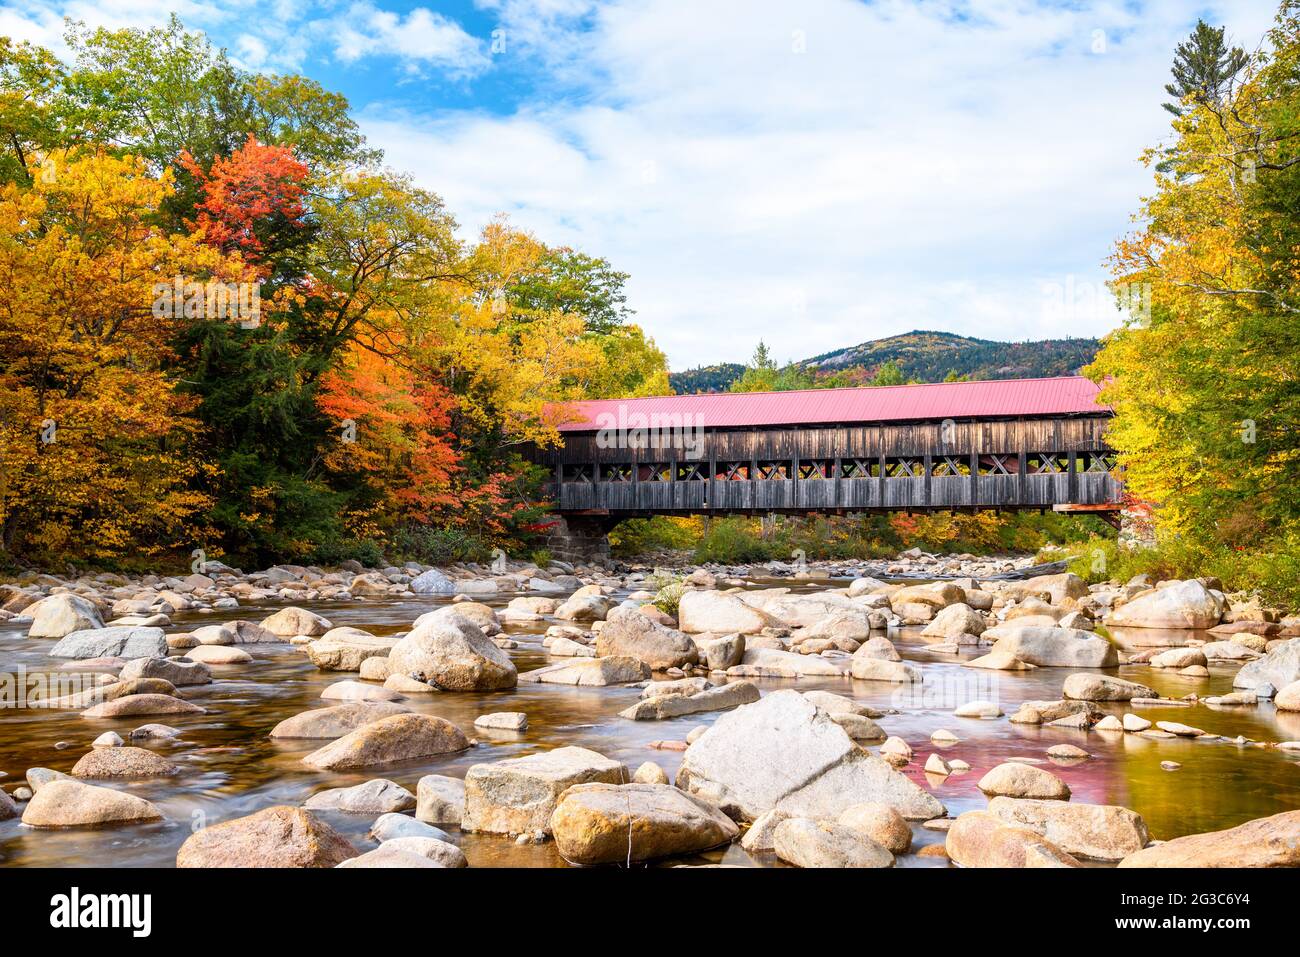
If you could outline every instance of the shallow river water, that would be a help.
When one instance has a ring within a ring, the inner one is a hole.
[[[101,732],[114,729],[125,738],[131,729],[154,719],[182,730],[179,740],[145,743],[183,769],[177,777],[114,785],[155,802],[167,819],[161,823],[99,830],[35,831],[14,819],[0,823],[0,864],[7,866],[172,866],[179,846],[196,827],[240,817],[274,804],[299,804],[316,791],[384,776],[410,789],[428,772],[462,776],[470,766],[570,744],[589,748],[634,768],[653,760],[674,777],[682,752],[651,747],[657,741],[681,741],[697,725],[712,723],[723,711],[663,721],[630,721],[617,715],[640,695],[636,688],[580,688],[527,683],[507,692],[413,695],[404,703],[458,724],[478,745],[460,754],[357,773],[320,772],[298,760],[323,742],[277,743],[267,734],[281,719],[330,704],[318,696],[327,685],[356,675],[317,671],[303,652],[289,645],[241,645],[256,658],[252,665],[213,666],[214,684],[182,691],[207,714],[112,720],[83,720],[76,711],[0,710],[0,783],[11,792],[30,766],[68,771]],[[958,656],[932,653],[916,628],[891,634],[905,658],[923,664],[926,680],[920,690],[843,678],[756,680],[762,690],[818,688],[843,694],[880,709],[898,709],[878,721],[887,733],[904,737],[917,754],[903,772],[932,790],[953,815],[987,804],[975,784],[987,769],[1012,757],[1037,758],[1068,783],[1077,802],[1124,805],[1141,813],[1156,839],[1222,828],[1300,806],[1300,755],[1234,744],[1229,740],[1152,740],[1128,734],[1077,731],[953,717],[952,709],[973,699],[995,700],[1008,715],[1024,700],[1058,699],[1069,668],[1043,668],[1019,674],[963,668]],[[1133,710],[1147,719],[1180,721],[1224,737],[1271,741],[1300,739],[1300,714],[1278,713],[1267,701],[1256,707],[1159,707]],[[405,630],[439,599],[304,604],[337,625],[353,625],[382,635]],[[552,844],[518,846],[508,839],[448,829],[473,866],[565,866]],[[1119,676],[1146,683],[1166,696],[1229,692],[1235,667],[1211,667],[1210,679],[1193,679],[1137,665],[1120,667]],[[26,638],[26,627],[0,625],[0,672],[54,670],[47,640]],[[540,642],[549,621],[505,629],[520,645],[509,653],[521,673],[551,662]],[[284,606],[274,603],[207,615],[177,614],[172,631],[238,617],[257,621]],[[524,711],[530,722],[526,732],[489,732],[471,727],[476,716],[491,711]],[[949,866],[943,858],[915,856],[921,846],[942,842],[944,834],[915,825],[914,853],[898,858],[898,866]],[[922,767],[931,750],[970,763],[972,770],[943,779],[926,775]],[[365,850],[370,817],[321,812],[327,820]],[[1121,647],[1183,643],[1187,635],[1135,630],[1114,636]],[[751,856],[736,845],[686,861],[769,866],[775,861]],[[1068,763],[1047,760],[1045,750],[1058,742],[1080,745],[1093,757]],[[942,749],[930,744],[930,734],[944,727],[961,740]],[[1160,768],[1167,759],[1182,764],[1175,772]],[[840,586],[824,581],[798,590]],[[1127,705],[1102,705],[1120,715]],[[502,607],[512,595],[487,602]]]

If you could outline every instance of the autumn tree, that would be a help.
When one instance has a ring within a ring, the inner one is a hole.
[[[159,309],[159,277],[185,276],[233,283],[248,279],[247,267],[186,235],[168,234],[156,225],[157,212],[171,190],[170,177],[153,177],[140,160],[83,151],[57,155],[57,176],[32,175],[29,189],[12,182],[0,190],[0,278],[8,292],[0,302],[0,525],[4,547],[48,557],[71,553],[97,558],[158,553],[194,541],[209,498],[192,486],[207,466],[193,454],[194,423],[186,416],[192,404],[173,388],[166,371],[170,360],[167,331],[179,322],[175,309]]]
[[[1137,231],[1118,242],[1113,259],[1116,295],[1132,311],[1128,324],[1110,336],[1089,373],[1104,383],[1102,398],[1118,409],[1108,439],[1120,452],[1129,492],[1157,504],[1158,531],[1163,540],[1208,552],[1217,548],[1295,552],[1300,541],[1300,498],[1294,491],[1300,456],[1300,344],[1300,196],[1300,93],[1293,80],[1300,67],[1300,4],[1286,0],[1269,35],[1270,52],[1243,70],[1227,99],[1201,98],[1174,120],[1175,145],[1149,152],[1147,162],[1166,161],[1169,168],[1157,171],[1155,192],[1143,203]]]

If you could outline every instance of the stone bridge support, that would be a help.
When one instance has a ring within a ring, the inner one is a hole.
[[[547,531],[546,548],[554,558],[567,562],[587,562],[608,560],[610,555],[609,533],[620,519],[597,515],[568,515],[552,514],[545,519],[552,522]]]

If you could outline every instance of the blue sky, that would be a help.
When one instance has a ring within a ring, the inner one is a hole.
[[[109,26],[150,26],[177,12],[188,26],[204,30],[247,69],[302,72],[347,95],[362,127],[390,164],[445,197],[468,239],[500,211],[544,240],[605,256],[629,274],[629,303],[676,368],[747,358],[761,337],[783,361],[921,327],[1008,340],[1105,333],[1120,320],[1103,289],[1106,257],[1152,182],[1137,158],[1169,133],[1160,105],[1174,46],[1202,15],[1252,50],[1273,19],[1277,0],[1075,0],[1067,3],[1024,0],[464,0],[452,3],[379,0],[0,0],[0,33],[60,48],[63,16]]]

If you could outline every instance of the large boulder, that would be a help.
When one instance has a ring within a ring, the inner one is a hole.
[[[984,775],[978,783],[978,788],[987,795],[1068,801],[1071,791],[1066,783],[1047,770],[1028,764],[1017,762],[1007,762],[993,768]]]
[[[732,634],[709,638],[708,633],[702,633],[693,639],[700,653],[701,661],[712,671],[724,671],[741,663],[746,649],[746,642],[744,636],[737,634]]]
[[[1120,862],[1119,867],[1233,868],[1252,867],[1300,867],[1300,810],[1293,810],[1254,820],[1233,828],[1176,838],[1129,855]]]
[[[75,632],[105,628],[96,604],[83,597],[67,593],[60,593],[39,600],[27,606],[22,612],[33,619],[28,631],[28,637],[63,638]]]
[[[1106,618],[1106,624],[1129,627],[1179,629],[1207,629],[1218,624],[1223,613],[1224,603],[1222,596],[1212,592],[1196,579],[1176,582],[1144,592],[1114,608]]]
[[[444,840],[432,837],[412,836],[390,838],[382,843],[378,850],[398,850],[417,854],[428,859],[445,868],[468,867],[468,862],[460,848]]]
[[[358,855],[358,851],[339,833],[308,811],[288,806],[274,806],[248,816],[206,827],[194,833],[182,845],[177,854],[176,866],[184,868],[311,868],[334,867]]]
[[[601,594],[588,594],[576,593],[556,608],[554,615],[561,620],[590,622],[604,619],[613,606],[612,600]]]
[[[508,656],[469,619],[461,616],[448,615],[430,619],[393,645],[388,654],[390,673],[414,675],[443,689],[459,691],[482,691],[514,688],[519,680],[515,666]]]
[[[462,821],[465,803],[465,780],[442,775],[425,775],[418,780],[416,793],[417,801],[415,816],[419,821],[431,824],[452,824],[459,826]]]
[[[396,715],[366,724],[318,749],[302,759],[307,765],[324,770],[359,768],[418,759],[465,750],[470,743],[457,727],[444,719],[427,715],[410,713]]]
[[[927,819],[943,815],[945,809],[939,801],[881,759],[860,748],[840,725],[796,690],[780,690],[722,716],[686,750],[677,779],[678,786],[716,804],[734,818],[750,822],[774,806],[793,816],[832,820],[851,805],[867,802],[889,803],[908,819]]]
[[[1243,665],[1234,677],[1233,686],[1237,688],[1253,689],[1265,684],[1270,684],[1276,689],[1282,688],[1300,679],[1300,638],[1295,638],[1278,644],[1262,657]]]
[[[982,615],[963,602],[945,606],[922,630],[922,635],[927,637],[958,638],[965,634],[980,635],[985,631],[986,624]]]
[[[108,627],[99,626],[91,629],[75,631],[64,636],[49,652],[51,657],[78,659],[107,657],[134,658],[167,656],[168,648],[164,631],[156,627],[118,626]]]
[[[1159,696],[1154,690],[1142,684],[1110,676],[1080,672],[1068,676],[1063,687],[1063,696],[1068,699],[1091,701],[1128,701],[1134,698],[1154,698]]]
[[[898,589],[889,595],[890,608],[897,614],[907,617],[923,617],[928,620],[941,609],[949,605],[966,602],[965,590],[950,582],[936,582],[931,584],[908,586]],[[917,614],[918,610],[929,608],[928,613],[923,616]]]
[[[279,722],[270,733],[271,738],[300,739],[332,739],[341,737],[362,726],[382,719],[409,712],[409,707],[393,702],[367,702],[361,701],[303,712]]]
[[[1274,700],[1275,707],[1281,711],[1300,712],[1300,681],[1296,681],[1280,688]]]
[[[1056,627],[1024,626],[1005,624],[987,630],[982,637],[995,641],[990,654],[1005,654],[1032,665],[1084,668],[1106,668],[1118,666],[1118,655],[1114,646],[1105,638],[1091,632],[1076,629]]]
[[[411,591],[418,595],[449,595],[454,593],[456,589],[455,583],[441,572],[436,569],[429,569],[414,578],[407,584]]]
[[[326,619],[310,611],[294,606],[289,606],[278,611],[261,622],[261,628],[273,635],[283,638],[302,636],[314,637],[323,635],[331,629],[331,623]]]
[[[1149,659],[1148,664],[1154,668],[1164,668],[1179,669],[1194,666],[1203,666],[1207,664],[1207,657],[1200,648],[1184,647],[1176,647],[1157,654]]]
[[[11,798],[7,792],[0,790],[0,821],[8,820],[18,815],[18,807],[15,801]]]
[[[571,786],[562,795],[549,823],[559,852],[565,860],[580,864],[605,864],[647,860],[702,851],[734,840],[740,830],[733,821],[712,805],[666,784],[621,784],[593,783]]]
[[[1073,867],[1079,866],[1077,860],[1034,830],[1011,825],[989,812],[976,810],[961,814],[953,821],[946,834],[945,849],[949,858],[962,866],[976,868]]]
[[[1087,597],[1089,593],[1088,585],[1083,579],[1072,573],[1036,576],[1022,581],[1009,583],[1003,590],[1003,594],[1007,599],[1019,602],[1031,597],[1043,598],[1054,606],[1062,606],[1067,599],[1077,599]]]
[[[855,653],[850,662],[850,673],[853,678],[868,681],[877,681],[901,684],[914,684],[923,682],[922,668],[914,663],[861,654],[865,646]]]
[[[891,805],[869,802],[848,807],[838,818],[837,823],[863,834],[893,854],[904,854],[911,848],[912,834],[910,825]]]
[[[1141,815],[1121,806],[1081,804],[1052,800],[1018,799],[998,795],[989,802],[988,813],[1013,826],[1027,828],[1043,836],[1054,845],[1076,857],[1106,861],[1118,861],[1142,849],[1149,840],[1149,833]]]
[[[40,828],[83,827],[149,822],[162,820],[162,814],[153,804],[139,797],[106,787],[89,785],[69,778],[57,778],[45,782],[39,787],[24,809],[22,822],[28,826]]]
[[[519,681],[527,683],[543,683],[593,687],[640,682],[651,678],[651,672],[648,665],[636,658],[628,656],[611,656],[600,658],[581,658],[560,662],[519,675]]]
[[[156,715],[199,714],[205,713],[205,709],[190,702],[167,694],[143,693],[127,695],[103,702],[80,713],[82,718],[99,719]]]
[[[302,806],[309,810],[332,810],[346,813],[376,815],[406,811],[416,806],[416,796],[406,789],[389,780],[378,778],[350,787],[328,789],[313,794]]]
[[[316,667],[322,670],[353,672],[359,671],[362,662],[369,658],[387,656],[397,639],[390,636],[378,637],[354,628],[336,628],[305,646],[305,652]]]
[[[801,629],[806,638],[833,631],[850,638],[863,629],[870,631],[868,616],[870,610],[842,594],[832,593],[806,594],[790,594],[784,589],[736,592],[736,597],[745,604],[760,610],[774,622],[787,627]],[[850,625],[849,631],[844,630],[845,623]]]
[[[385,842],[376,848],[344,861],[335,866],[340,869],[443,869],[446,865],[424,854],[396,846],[397,840],[411,840],[407,838]]]
[[[251,663],[254,659],[247,651],[233,646],[205,645],[201,645],[186,650],[186,656],[191,659],[209,665],[235,665]]]
[[[122,682],[147,679],[161,679],[169,682],[175,687],[182,687],[209,684],[212,680],[210,668],[203,663],[180,659],[157,657],[143,657],[130,660],[123,667],[119,675]]]
[[[805,818],[795,817],[784,820],[777,824],[773,832],[773,846],[776,854],[782,861],[803,868],[883,868],[893,866],[893,855],[878,843],[857,829],[829,821],[816,821]]]
[[[465,803],[461,830],[504,834],[549,833],[551,817],[564,791],[574,785],[591,783],[622,784],[630,780],[630,775],[622,764],[590,750],[578,747],[564,747],[521,757],[471,767],[465,776]]]
[[[690,633],[710,632],[719,633],[756,634],[766,627],[779,623],[766,613],[742,601],[737,595],[724,593],[713,590],[688,590],[681,595],[678,608],[678,619],[682,631]]]
[[[179,773],[178,767],[155,753],[142,748],[120,746],[94,749],[82,756],[71,770],[71,776],[82,779],[136,779],[171,776]]]
[[[678,630],[657,623],[635,608],[617,607],[609,611],[604,624],[597,636],[596,651],[599,656],[628,655],[644,662],[653,670],[660,671],[698,662],[698,650],[693,640]]]
[[[493,608],[481,602],[469,601],[457,601],[457,602],[423,614],[416,619],[411,629],[411,632],[431,621],[456,617],[467,619],[481,629],[488,638],[500,633],[500,620]]]
[[[674,692],[650,697],[642,700],[621,712],[619,716],[633,720],[661,720],[694,713],[723,710],[758,701],[761,697],[757,686],[748,681],[739,681],[708,688],[691,694]]]

